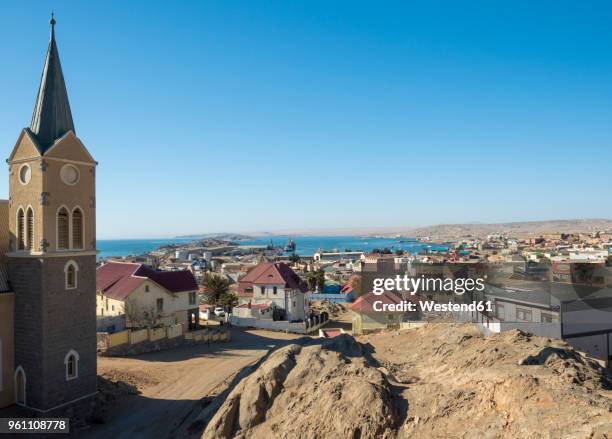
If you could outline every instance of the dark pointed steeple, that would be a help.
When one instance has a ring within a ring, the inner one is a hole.
[[[56,140],[70,130],[75,131],[65,84],[55,38],[54,27],[56,23],[52,13],[50,22],[51,26],[51,35],[40,84],[32,118],[30,129],[36,136],[41,147],[45,150]]]

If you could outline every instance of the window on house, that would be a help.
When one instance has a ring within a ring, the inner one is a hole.
[[[163,298],[159,298],[158,300],[157,298],[156,304],[157,312],[162,312],[163,310]]]
[[[77,286],[77,280],[78,268],[77,264],[73,261],[69,261],[65,267],[65,289],[75,289]]]
[[[527,321],[531,321],[532,317],[532,313],[531,310],[517,307],[516,310],[516,316],[517,320]]]
[[[27,241],[26,245],[29,250],[33,250],[34,248],[34,218],[33,209],[29,207],[27,213],[26,217],[27,233]]]
[[[64,362],[66,369],[66,380],[70,380],[78,378],[78,369],[79,355],[76,351],[72,350],[66,355]]]
[[[109,306],[109,302],[107,297],[105,300],[105,307],[108,312]]]
[[[69,216],[68,212],[66,208],[62,207],[59,211],[57,217],[57,249],[69,249]]]
[[[82,212],[79,208],[75,208],[72,214],[72,242],[73,248],[78,249],[83,249],[83,216]]]
[[[20,208],[18,212],[17,219],[17,232],[18,250],[22,250],[26,248],[25,241],[25,226],[24,211]]]
[[[265,287],[261,287],[261,294],[264,295],[265,295],[266,288]]]
[[[190,292],[189,295],[189,304],[191,305],[195,305],[196,303],[196,293],[194,292]]]
[[[115,311],[115,305],[112,305],[111,309],[112,307],[112,311]]]
[[[541,313],[541,322],[546,323],[551,323],[555,321],[555,320],[552,314],[548,313]]]
[[[150,289],[149,285],[145,285],[145,292],[149,292],[150,290]]]
[[[275,285],[273,288],[273,294],[276,295],[277,293],[277,288]]]

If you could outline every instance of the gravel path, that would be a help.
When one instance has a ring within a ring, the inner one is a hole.
[[[187,346],[166,351],[146,354],[131,358],[98,358],[98,374],[106,376],[129,376],[142,393],[125,397],[118,401],[110,410],[105,424],[96,425],[87,431],[82,432],[79,437],[95,439],[146,438],[163,438],[182,437],[188,426],[201,409],[200,400],[241,369],[257,361],[271,349],[281,346],[300,336],[266,331],[245,331],[233,328],[232,342],[207,345]]]

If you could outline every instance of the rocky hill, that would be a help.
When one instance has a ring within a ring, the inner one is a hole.
[[[465,237],[483,237],[490,234],[503,234],[508,236],[522,238],[530,236],[538,236],[545,233],[589,233],[599,231],[612,231],[612,220],[606,219],[581,219],[577,220],[565,220],[518,222],[487,224],[447,224],[422,227],[405,230],[401,233],[407,236],[420,237],[430,237],[435,240],[446,239],[453,239]]]
[[[550,438],[608,438],[612,428],[612,384],[610,373],[596,362],[577,353],[564,343],[513,331],[485,338],[475,326],[441,323],[399,332],[389,332],[361,337],[356,340],[346,334],[331,340],[320,339],[290,345],[275,352],[231,391],[206,427],[202,438],[269,438],[273,437],[314,438],[340,437],[347,438]]]

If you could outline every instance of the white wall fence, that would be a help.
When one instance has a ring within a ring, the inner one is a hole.
[[[551,338],[561,339],[561,325],[557,322],[552,323],[538,322],[521,322],[515,321],[503,322],[496,318],[488,316],[476,311],[472,312],[466,311],[467,312],[458,311],[452,313],[454,319],[463,322],[474,322],[479,324],[490,333],[497,333],[508,330],[517,329],[539,336]]]
[[[329,320],[322,321],[318,321],[309,326],[304,322],[275,321],[266,319],[246,318],[231,315],[230,320],[231,324],[238,327],[249,327],[268,330],[289,332],[301,334],[308,334],[316,331],[325,324]]]

